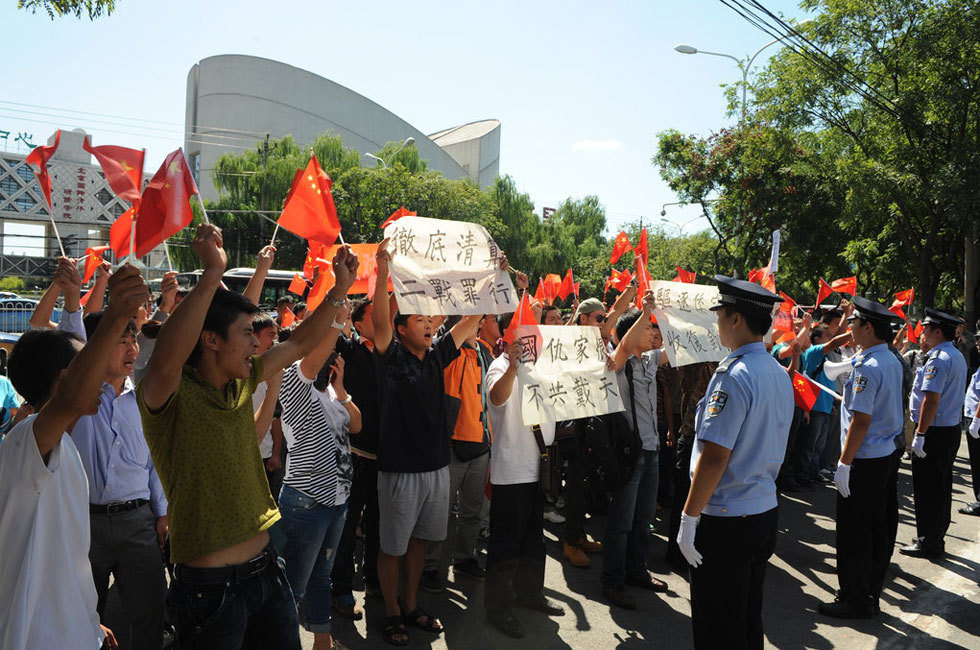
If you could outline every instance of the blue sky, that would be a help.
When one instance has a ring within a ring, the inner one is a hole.
[[[118,0],[115,14],[95,21],[49,18],[15,10],[16,0],[5,0],[0,14],[8,60],[0,93],[0,130],[12,131],[7,148],[15,151],[14,136],[22,131],[31,133],[38,144],[57,128],[85,128],[97,143],[147,148],[147,170],[154,171],[167,153],[182,144],[186,78],[191,65],[204,57],[228,53],[256,55],[283,61],[336,81],[381,104],[426,133],[478,119],[495,118],[502,120],[501,167],[540,207],[554,207],[565,198],[596,194],[607,209],[609,231],[643,216],[645,223],[659,223],[661,205],[677,200],[649,161],[656,149],[656,134],[668,128],[703,134],[730,124],[720,86],[740,77],[734,61],[707,55],[682,55],[672,50],[679,42],[744,58],[770,39],[717,0],[610,0],[605,3],[548,0],[481,2],[273,2],[262,1]],[[679,227],[700,214],[699,208],[668,206],[666,217]],[[804,15],[792,1],[768,0],[767,7],[794,19]],[[685,226],[685,233],[705,226],[702,219]]]

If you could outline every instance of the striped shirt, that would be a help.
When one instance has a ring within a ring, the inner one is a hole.
[[[349,442],[349,414],[337,400],[331,385],[325,393],[314,388],[313,379],[303,376],[299,360],[285,370],[279,399],[282,406],[281,420],[288,451],[284,483],[328,507],[345,504],[348,498],[353,471],[351,462]]]

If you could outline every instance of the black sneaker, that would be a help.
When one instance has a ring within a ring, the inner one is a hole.
[[[443,593],[446,589],[446,580],[441,576],[437,570],[428,570],[423,572],[420,584],[421,588],[426,591],[432,593]]]
[[[455,574],[464,576],[479,581],[483,581],[486,577],[486,573],[485,569],[481,568],[477,560],[472,558],[463,562],[457,563],[452,566]]]

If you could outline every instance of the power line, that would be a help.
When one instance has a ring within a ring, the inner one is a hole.
[[[130,117],[68,109],[40,105],[0,100],[0,104],[4,104],[55,111],[88,115],[148,123],[152,123],[175,126],[185,126],[181,123]],[[198,125],[196,129],[204,129],[222,131],[227,131],[258,136],[263,136],[264,132],[252,132],[245,130],[211,126],[204,126]]]

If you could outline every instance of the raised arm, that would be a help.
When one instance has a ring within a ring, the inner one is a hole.
[[[349,432],[355,434],[360,432],[362,428],[362,416],[358,407],[350,397],[345,388],[343,383],[345,362],[342,356],[338,355],[335,359],[331,367],[332,378],[331,382],[338,400],[347,411],[350,417]]]
[[[337,249],[332,262],[335,284],[329,291],[323,303],[310,315],[305,318],[292,333],[286,342],[273,347],[262,355],[264,371],[266,379],[300,359],[310,354],[331,332],[339,307],[343,305],[348,291],[356,278],[358,266],[358,257],[346,246],[342,246]],[[340,330],[333,330],[334,342]]]
[[[204,270],[197,283],[182,302],[181,308],[168,318],[161,328],[154,351],[149,361],[142,384],[143,398],[149,410],[159,410],[178,389],[183,366],[200,338],[205,318],[215,293],[219,287],[226,264],[226,258],[220,229],[210,224],[201,224],[198,229],[192,246],[204,265]]]
[[[635,321],[614,351],[613,358],[613,369],[618,372],[625,366],[633,350],[640,339],[644,330],[649,323],[652,312],[655,307],[655,298],[652,290],[647,290],[642,299],[643,310],[641,316]]]
[[[258,254],[256,265],[253,275],[250,279],[242,295],[256,306],[258,306],[266,277],[273,264],[276,250],[272,245],[265,245]]]
[[[495,383],[490,390],[489,394],[490,402],[496,406],[502,406],[511,395],[518,372],[522,351],[522,347],[520,341],[516,341],[507,347],[505,354],[507,354],[509,361],[509,365],[507,369]]]
[[[482,315],[473,315],[465,316],[455,325],[450,329],[449,333],[453,338],[455,344],[458,350],[468,339],[476,336]]]
[[[35,308],[29,322],[31,327],[37,329],[48,329],[56,326],[51,320],[58,297],[63,291],[65,295],[64,311],[74,313],[80,311],[79,298],[81,283],[81,276],[78,272],[74,259],[62,257],[57,260],[56,270],[51,284],[42,296]]]
[[[393,310],[388,300],[377,298],[385,296],[389,273],[389,264],[391,256],[387,249],[389,241],[386,237],[378,246],[376,256],[378,277],[376,283],[374,306],[372,313],[374,332],[374,345],[377,352],[383,355],[387,350],[393,338],[393,326],[391,314]]]
[[[58,298],[62,292],[62,288],[57,273],[56,274],[50,286],[47,288],[38,302],[30,318],[29,323],[30,327],[34,329],[48,329],[56,326],[50,321]]]
[[[283,372],[281,371],[273,377],[267,380],[267,389],[265,397],[259,408],[254,415],[256,433],[258,442],[261,443],[266,434],[270,429],[274,416],[276,404],[278,400],[281,388]]]
[[[148,298],[148,290],[138,270],[134,266],[126,265],[116,272],[110,280],[110,303],[92,337],[72,361],[55,387],[52,397],[40,410],[34,425],[34,432],[39,451],[43,457],[47,455],[77,418],[83,415],[93,413],[93,405],[102,386],[109,360],[127,325],[139,307]]]
[[[637,289],[635,285],[631,284],[618,296],[613,305],[612,309],[607,315],[606,319],[600,327],[600,333],[603,340],[608,340],[614,326],[620,316],[625,313],[636,297]]]
[[[300,368],[304,376],[308,378],[315,378],[336,347],[336,343],[343,328],[335,325],[343,326],[349,317],[350,311],[346,305],[338,309],[330,330],[314,348],[302,358]]]
[[[111,265],[107,262],[103,262],[96,271],[95,280],[89,299],[84,308],[85,315],[102,311],[106,290],[111,272]]]

